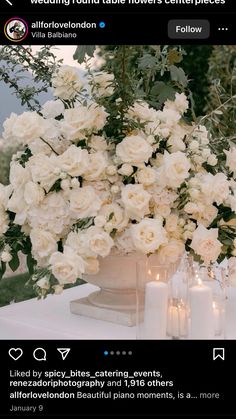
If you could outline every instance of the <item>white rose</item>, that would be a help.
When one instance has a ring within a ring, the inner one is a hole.
[[[132,107],[129,108],[127,114],[128,118],[133,119],[135,119],[141,122],[152,122],[157,121],[157,123],[159,123],[156,110],[152,108],[150,108],[148,104],[144,102],[140,101],[141,102],[135,102]]]
[[[72,183],[70,179],[63,179],[60,183],[61,189],[66,192],[66,191],[70,191],[69,190],[72,185]]]
[[[42,277],[44,278],[39,279],[36,283],[37,286],[42,289],[48,290],[50,288],[49,279],[46,277]]]
[[[132,175],[134,170],[133,171],[133,167],[129,164],[123,164],[119,170],[118,169],[118,173],[124,176],[128,176]]]
[[[88,180],[89,181],[96,181],[104,178],[105,176],[105,171],[107,167],[108,163],[107,157],[106,153],[101,152],[97,152],[95,153],[89,154],[87,167],[84,173],[84,179]]]
[[[158,250],[160,246],[167,242],[166,232],[159,220],[151,219],[144,219],[140,223],[131,226],[131,234],[132,238],[135,248],[145,254],[152,253]]]
[[[131,235],[131,230],[132,229],[128,228],[121,233],[116,234],[115,238],[114,238],[116,249],[117,249],[119,253],[126,254],[131,253],[136,251]]]
[[[214,166],[213,167],[217,165],[218,161],[217,157],[215,156],[217,155],[212,154],[208,157],[207,162],[210,166]]]
[[[176,263],[178,260],[183,254],[185,250],[185,246],[181,240],[171,239],[170,240],[167,244],[162,245],[158,251],[158,262],[161,264],[165,264],[167,265]]]
[[[92,105],[86,106],[79,105],[75,108],[65,110],[64,115],[64,119],[61,124],[62,124],[62,132],[64,133],[65,137],[72,141],[84,139],[85,136],[100,131],[104,127],[108,115],[104,107],[98,105],[93,103]]]
[[[35,183],[31,181],[25,184],[24,193],[24,199],[28,205],[36,206],[40,205],[39,204],[43,199],[45,195],[45,193],[42,187],[36,183]]]
[[[93,73],[93,83],[94,83],[92,91],[96,96],[101,97],[106,97],[111,96],[114,92],[113,81],[114,83],[114,75],[106,72],[100,72],[96,73]]]
[[[32,140],[38,139],[44,135],[46,125],[45,124],[45,120],[39,115],[35,112],[25,112],[18,116],[15,120],[12,126],[12,135],[16,137],[19,143],[24,144],[29,144]]]
[[[155,183],[157,178],[157,174],[156,170],[155,170],[150,167],[145,167],[144,169],[138,170],[137,175],[137,179],[139,183],[144,185],[145,186],[149,186]]]
[[[236,212],[236,195],[230,195],[227,201],[228,206],[229,205],[233,212]]]
[[[203,225],[199,225],[197,229],[194,231],[193,236],[192,242],[190,246],[198,256],[200,256],[204,263],[208,266],[211,262],[215,263],[219,256],[221,252],[222,246],[221,242],[218,239],[218,229],[213,229],[207,230]]]
[[[5,251],[5,250],[1,252],[0,257],[1,261],[5,263],[9,263],[12,259],[12,256],[10,252],[9,251]],[[0,229],[1,231],[1,227],[0,225]]]
[[[11,113],[9,118],[6,119],[3,124],[3,138],[5,141],[4,145],[5,144],[8,144],[12,146],[14,145],[18,146],[20,142],[18,138],[18,135],[15,136],[15,134],[13,135],[12,129],[18,117],[18,115],[14,113]]]
[[[166,219],[165,228],[167,232],[175,232],[177,229],[178,225],[178,221],[179,219],[177,214],[173,214],[172,212]]]
[[[53,274],[58,281],[60,285],[75,283],[78,278],[85,272],[85,263],[83,259],[79,256],[71,249],[65,245],[63,253],[59,252],[53,253],[49,261],[51,268]]]
[[[123,189],[121,193],[121,199],[124,205],[125,210],[127,217],[136,220],[140,221],[145,215],[149,214],[150,210],[149,207],[149,203],[151,196],[148,192],[145,191],[142,185],[126,185]]]
[[[217,208],[213,205],[209,205],[201,202],[201,201],[195,203],[191,202],[187,203],[184,208],[185,212],[192,215],[190,216],[199,222],[198,223],[202,224],[206,227],[208,227],[213,221],[217,216],[218,212]]]
[[[171,131],[179,122],[181,118],[181,114],[176,109],[172,109],[166,105],[165,105],[163,109],[163,111],[158,111],[158,116],[162,124],[161,123],[161,128],[163,128],[162,135],[164,130],[166,131],[166,135],[168,132],[168,135],[169,135]],[[163,135],[164,138],[167,136]]]
[[[96,216],[101,206],[101,200],[95,192],[94,188],[90,186],[85,186],[81,188],[70,191],[69,201],[70,199],[70,209],[71,213],[75,218],[79,219]]]
[[[106,223],[106,219],[103,215],[99,215],[94,219],[94,223],[96,227],[104,227],[104,226]]]
[[[60,192],[54,192],[47,194],[43,200],[38,207],[30,207],[27,214],[29,223],[32,228],[37,228],[39,227],[45,230],[50,232],[55,235],[63,236],[71,223],[71,218],[69,214],[69,203],[65,198],[64,194],[61,190]]]
[[[60,177],[60,173],[61,171],[59,167],[59,162],[56,156],[53,155],[49,157],[42,154],[38,154],[31,157],[28,162],[28,167],[31,172],[32,178],[35,183],[39,182],[42,187],[48,192],[55,183]]]
[[[31,174],[27,166],[25,168],[18,163],[18,162],[13,161],[11,162],[10,171],[10,177],[9,175],[10,184],[14,187],[12,188],[17,189],[23,186],[29,181],[31,180]]]
[[[85,171],[89,163],[88,162],[88,154],[87,150],[84,150],[80,147],[76,147],[75,145],[71,145],[65,152],[58,157],[58,161],[62,171],[66,172],[67,173],[71,176],[82,176]]]
[[[152,156],[153,150],[151,146],[145,139],[138,135],[131,135],[133,136],[126,137],[117,145],[116,149],[116,153],[122,163],[129,163],[132,165],[140,165],[141,163],[148,162],[149,158]]]
[[[106,173],[108,176],[112,176],[116,175],[117,171],[117,169],[115,165],[109,165],[106,169]]]
[[[226,161],[226,165],[229,169],[232,173],[233,171],[234,177],[236,174],[236,147],[230,147],[232,148],[228,151],[224,151],[224,154],[225,152],[227,158]]]
[[[78,94],[84,86],[84,81],[80,75],[78,69],[66,65],[62,65],[56,73],[53,74],[52,79],[52,86],[54,90],[54,96],[58,97],[64,100],[71,100],[78,95]]]
[[[88,229],[87,230],[86,234],[88,239],[89,248],[94,254],[99,256],[104,257],[108,256],[114,243],[112,237],[111,239],[110,235],[100,228],[93,226]]]
[[[73,249],[73,250],[77,255],[82,256],[84,260],[85,259],[89,257],[94,257],[96,256],[89,247],[89,243],[88,239],[87,230],[85,229],[78,232],[79,233],[71,231],[68,235],[66,240],[65,245]]]
[[[89,147],[94,151],[106,151],[108,147],[107,143],[104,137],[96,135],[94,135],[89,139],[88,143]]]
[[[187,99],[186,95],[183,93],[176,93],[175,96],[175,100],[173,101],[167,100],[165,103],[165,107],[166,109],[170,109],[178,111],[181,114],[185,113],[187,110],[189,106],[189,102]]]
[[[30,237],[32,245],[32,252],[34,256],[38,261],[39,257],[41,259],[49,256],[57,250],[57,242],[54,235],[49,232],[39,228],[35,228],[31,230]]]
[[[105,205],[101,208],[100,213],[109,223],[111,228],[110,230],[111,232],[114,228],[115,229],[119,232],[123,230],[128,225],[128,221],[129,221],[123,209],[117,203],[113,203],[111,204]]]
[[[117,185],[113,185],[111,188],[111,193],[115,195],[119,193],[120,191],[120,187]]]
[[[217,173],[215,176],[210,173],[207,174],[202,176],[201,181],[201,190],[204,195],[204,198],[207,203],[211,204],[215,202],[219,205],[223,203],[229,196],[230,192],[230,184],[228,180],[226,175],[222,173]]]
[[[0,207],[4,207],[2,208],[7,209],[7,206],[9,198],[13,190],[13,189],[12,185],[7,185],[7,186],[0,184]]]
[[[206,145],[209,144],[208,133],[207,129],[206,127],[201,125],[197,125],[195,128],[193,133],[192,134],[193,139],[195,139],[201,143],[202,145]]]
[[[48,119],[49,118],[55,118],[58,116],[59,116],[64,113],[64,109],[65,110],[63,102],[60,100],[54,100],[56,101],[51,100],[49,101],[47,101],[42,107],[41,112],[44,117]]]
[[[192,151],[198,151],[199,149],[199,145],[200,145],[198,141],[196,140],[192,140],[189,145],[188,148]]]
[[[19,188],[14,191],[10,199],[9,198],[7,209],[16,214],[15,220],[14,218],[14,223],[17,224],[23,225],[25,223],[27,216],[28,204],[25,202],[24,197],[24,192],[22,188]]]
[[[161,170],[163,179],[167,186],[173,188],[178,188],[189,176],[189,171],[191,167],[190,163],[186,156],[183,152],[178,152],[170,154],[165,151],[163,161],[163,165],[160,170]]]

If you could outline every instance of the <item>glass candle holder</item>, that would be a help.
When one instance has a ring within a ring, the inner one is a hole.
[[[137,339],[166,339],[167,329],[168,296],[168,281],[170,274],[170,267],[162,265],[154,265],[149,260],[145,261],[137,262]]]
[[[192,285],[189,292],[190,300],[191,338],[200,339],[211,339],[216,336],[220,336],[224,337],[225,323],[226,284],[226,270],[220,266],[208,267],[210,268],[200,267],[195,268],[195,273]]]
[[[188,293],[190,274],[189,264],[187,259],[183,258],[179,262],[176,272],[173,272],[169,280],[169,294],[168,305],[167,328],[167,335],[173,339],[187,338],[188,334],[188,322],[189,312],[188,297]]]

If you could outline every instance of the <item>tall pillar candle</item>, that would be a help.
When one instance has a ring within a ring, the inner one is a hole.
[[[213,306],[213,302],[212,291],[210,287],[206,286],[201,283],[189,289],[189,294],[190,299],[191,321],[191,326],[190,337],[193,339],[212,339],[214,335],[214,329]]]
[[[167,319],[168,290],[168,285],[158,280],[156,281],[151,281],[146,284],[145,291],[144,321],[144,337],[147,339],[166,339]]]

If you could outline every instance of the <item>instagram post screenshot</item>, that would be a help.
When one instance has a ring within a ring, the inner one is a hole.
[[[236,365],[236,43],[234,1],[226,0],[0,0],[0,360],[0,383],[1,391],[0,418],[85,417],[164,417],[236,417],[235,387]]]

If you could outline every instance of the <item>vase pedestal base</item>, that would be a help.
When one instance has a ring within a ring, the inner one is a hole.
[[[133,308],[122,309],[122,310],[115,308],[110,308],[100,307],[93,304],[89,301],[88,297],[79,299],[70,302],[70,309],[71,313],[88,317],[93,318],[99,320],[107,321],[118,324],[131,327],[136,325],[136,310]]]

